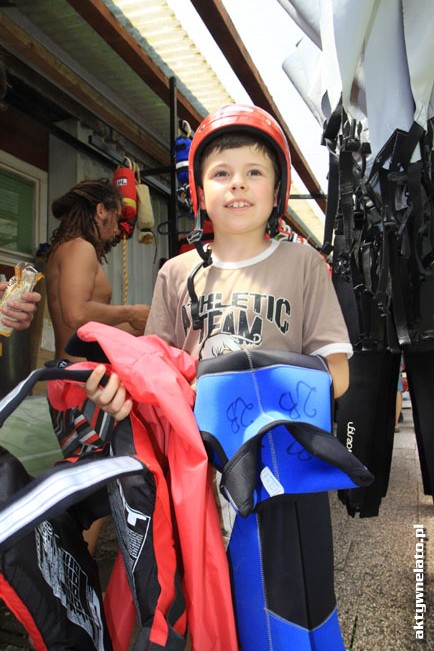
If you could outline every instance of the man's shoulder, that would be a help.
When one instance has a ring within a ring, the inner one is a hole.
[[[78,251],[81,254],[86,253],[96,257],[96,253],[95,248],[93,244],[81,237],[75,237],[59,243],[54,250],[52,255],[58,257],[62,257],[68,255],[75,255]]]

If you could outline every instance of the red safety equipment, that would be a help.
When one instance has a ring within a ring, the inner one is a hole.
[[[211,139],[223,133],[238,132],[250,133],[254,136],[258,136],[265,140],[276,152],[281,169],[281,175],[278,196],[278,217],[286,211],[290,189],[291,164],[289,148],[285,134],[275,118],[264,110],[256,106],[233,104],[221,108],[205,118],[196,131],[189,152],[189,179],[190,195],[195,215],[199,208],[197,192],[197,186],[201,184],[200,173],[200,156],[205,145],[209,143]]]
[[[119,231],[118,236],[120,240],[124,236],[128,238],[132,236],[137,216],[137,195],[135,174],[129,159],[125,159],[130,166],[119,167],[115,170],[113,178],[113,185],[118,188],[122,195],[122,210],[121,217],[119,221]]]
[[[183,586],[185,594],[189,629],[194,651],[234,651],[238,649],[227,560],[224,548],[206,452],[192,410],[195,395],[190,383],[195,379],[196,360],[184,351],[174,348],[155,335],[137,337],[101,323],[89,322],[77,331],[81,342],[97,342],[110,362],[106,370],[116,372],[135,403],[131,417],[135,454],[137,458],[146,457],[147,466],[156,478],[156,498],[170,490],[172,509],[163,503],[163,512],[154,511],[147,548],[154,546],[156,565],[149,570],[151,578],[173,585],[168,568],[170,546],[167,542],[167,527],[161,519],[165,514],[169,519],[173,516],[176,527],[177,548],[183,571]],[[81,386],[71,384],[66,390],[64,381],[49,384],[49,400],[55,409],[69,409],[81,403],[84,391]],[[110,585],[114,592],[110,601],[116,612],[106,612],[110,629],[120,633],[116,622],[133,604],[130,597],[120,590],[129,584],[124,581]],[[165,621],[160,609],[155,616],[151,640],[163,648],[161,637]],[[167,592],[160,588],[157,605],[167,608],[172,616],[178,612],[176,608],[170,609],[171,600],[167,598]],[[151,599],[150,589],[143,583],[144,599]],[[117,567],[116,578],[122,578],[121,568]],[[121,627],[128,633],[128,622]],[[124,427],[127,421],[122,421],[117,427]],[[170,480],[165,488],[166,472]],[[118,442],[124,440],[118,431]],[[125,644],[119,648],[126,649],[129,645]],[[81,362],[80,367],[91,364]]]

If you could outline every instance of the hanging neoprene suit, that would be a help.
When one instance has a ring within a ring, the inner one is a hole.
[[[327,490],[369,485],[374,477],[332,434],[332,408],[331,377],[322,358],[280,351],[246,350],[227,354],[199,362],[195,415],[212,463],[222,474],[220,490],[237,512],[230,539],[228,551],[239,638],[243,651],[255,651],[259,649],[343,651],[344,647],[339,627],[334,591],[332,538]]]

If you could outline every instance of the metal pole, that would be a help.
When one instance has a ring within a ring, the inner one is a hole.
[[[177,214],[177,186],[176,171],[175,148],[175,142],[177,135],[177,122],[178,124],[177,111],[176,84],[176,77],[171,76],[169,80],[170,84],[170,159],[171,163],[170,178],[170,182],[171,192],[169,204],[169,257],[175,256],[178,252]]]

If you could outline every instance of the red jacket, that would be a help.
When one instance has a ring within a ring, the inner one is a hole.
[[[227,561],[212,486],[207,455],[192,411],[195,395],[190,383],[195,379],[196,361],[186,353],[169,345],[154,335],[135,337],[111,326],[90,322],[79,329],[78,334],[83,341],[97,341],[110,361],[112,371],[117,373],[134,402],[134,416],[146,423],[146,429],[151,432],[159,463],[168,466],[170,476],[169,483],[183,563],[183,580],[187,606],[188,625],[195,651],[234,651],[238,649]],[[83,401],[83,388],[55,381],[49,383],[49,401],[56,409],[67,409]]]

